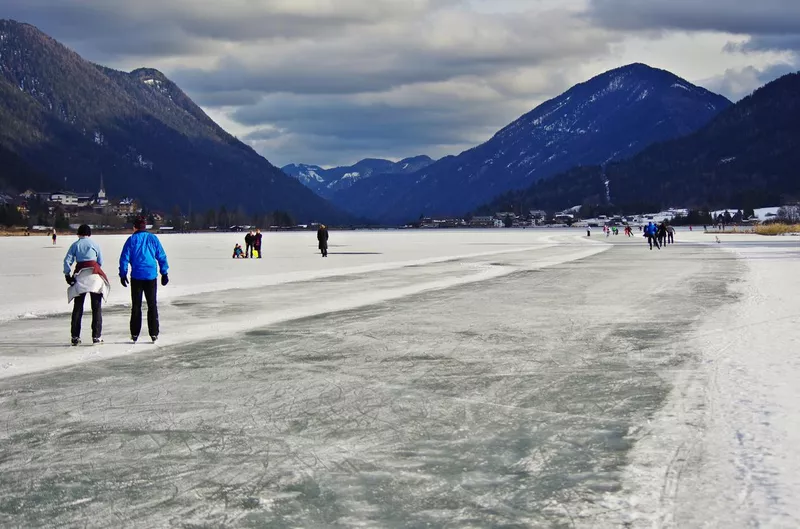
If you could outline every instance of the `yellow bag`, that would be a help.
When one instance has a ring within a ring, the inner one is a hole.
[[[259,251],[254,249],[253,251],[252,249],[252,254],[254,258],[259,258]]]

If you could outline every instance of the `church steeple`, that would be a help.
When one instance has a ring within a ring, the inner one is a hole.
[[[97,194],[97,204],[103,205],[107,202],[107,198],[104,183],[104,178],[101,172],[100,184],[100,188]]]

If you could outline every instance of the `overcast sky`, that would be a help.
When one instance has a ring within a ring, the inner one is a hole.
[[[33,24],[94,62],[125,70],[142,66],[157,67],[174,80],[221,125],[252,145],[277,166],[298,161],[326,166],[351,163],[365,157],[399,158],[420,154],[438,157],[459,152],[484,141],[515,118],[575,84],[614,67],[638,61],[662,68],[735,100],[784,73],[800,69],[800,0],[217,0],[2,0],[0,16]]]

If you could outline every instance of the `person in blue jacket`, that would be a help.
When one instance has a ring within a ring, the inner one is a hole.
[[[651,222],[644,228],[644,234],[647,239],[649,244],[650,249],[652,251],[654,244],[660,251],[661,247],[658,241],[657,236],[658,229],[655,223]]]
[[[91,229],[89,225],[83,224],[77,229],[78,240],[71,245],[65,256],[63,263],[63,270],[66,281],[74,293],[71,323],[71,343],[74,347],[80,344],[82,321],[86,294],[90,293],[92,316],[91,324],[93,343],[98,344],[102,343],[102,304],[104,293],[102,284],[98,282],[92,283],[88,277],[79,285],[77,276],[84,268],[92,268],[95,274],[101,275],[106,285],[108,285],[106,275],[102,272],[103,258],[100,248],[91,238]],[[75,264],[75,274],[72,273],[72,264]]]
[[[154,343],[159,335],[159,323],[157,303],[157,279],[159,270],[161,274],[161,285],[166,286],[169,281],[167,256],[158,238],[146,231],[146,220],[142,217],[138,217],[134,224],[134,234],[128,238],[121,252],[119,263],[119,275],[122,286],[127,287],[129,282],[127,277],[129,265],[131,270],[130,283],[131,287],[132,309],[130,323],[131,341],[136,342],[140,333],[142,324],[142,295],[144,294],[147,304],[147,315],[148,331],[151,339]]]

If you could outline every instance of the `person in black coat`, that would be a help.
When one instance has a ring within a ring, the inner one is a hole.
[[[318,228],[317,235],[318,243],[318,247],[321,252],[322,257],[327,257],[328,253],[328,239],[329,237],[327,227],[323,224]]]
[[[245,241],[245,258],[252,258],[253,243],[254,235],[252,230],[250,230],[244,239]]]

